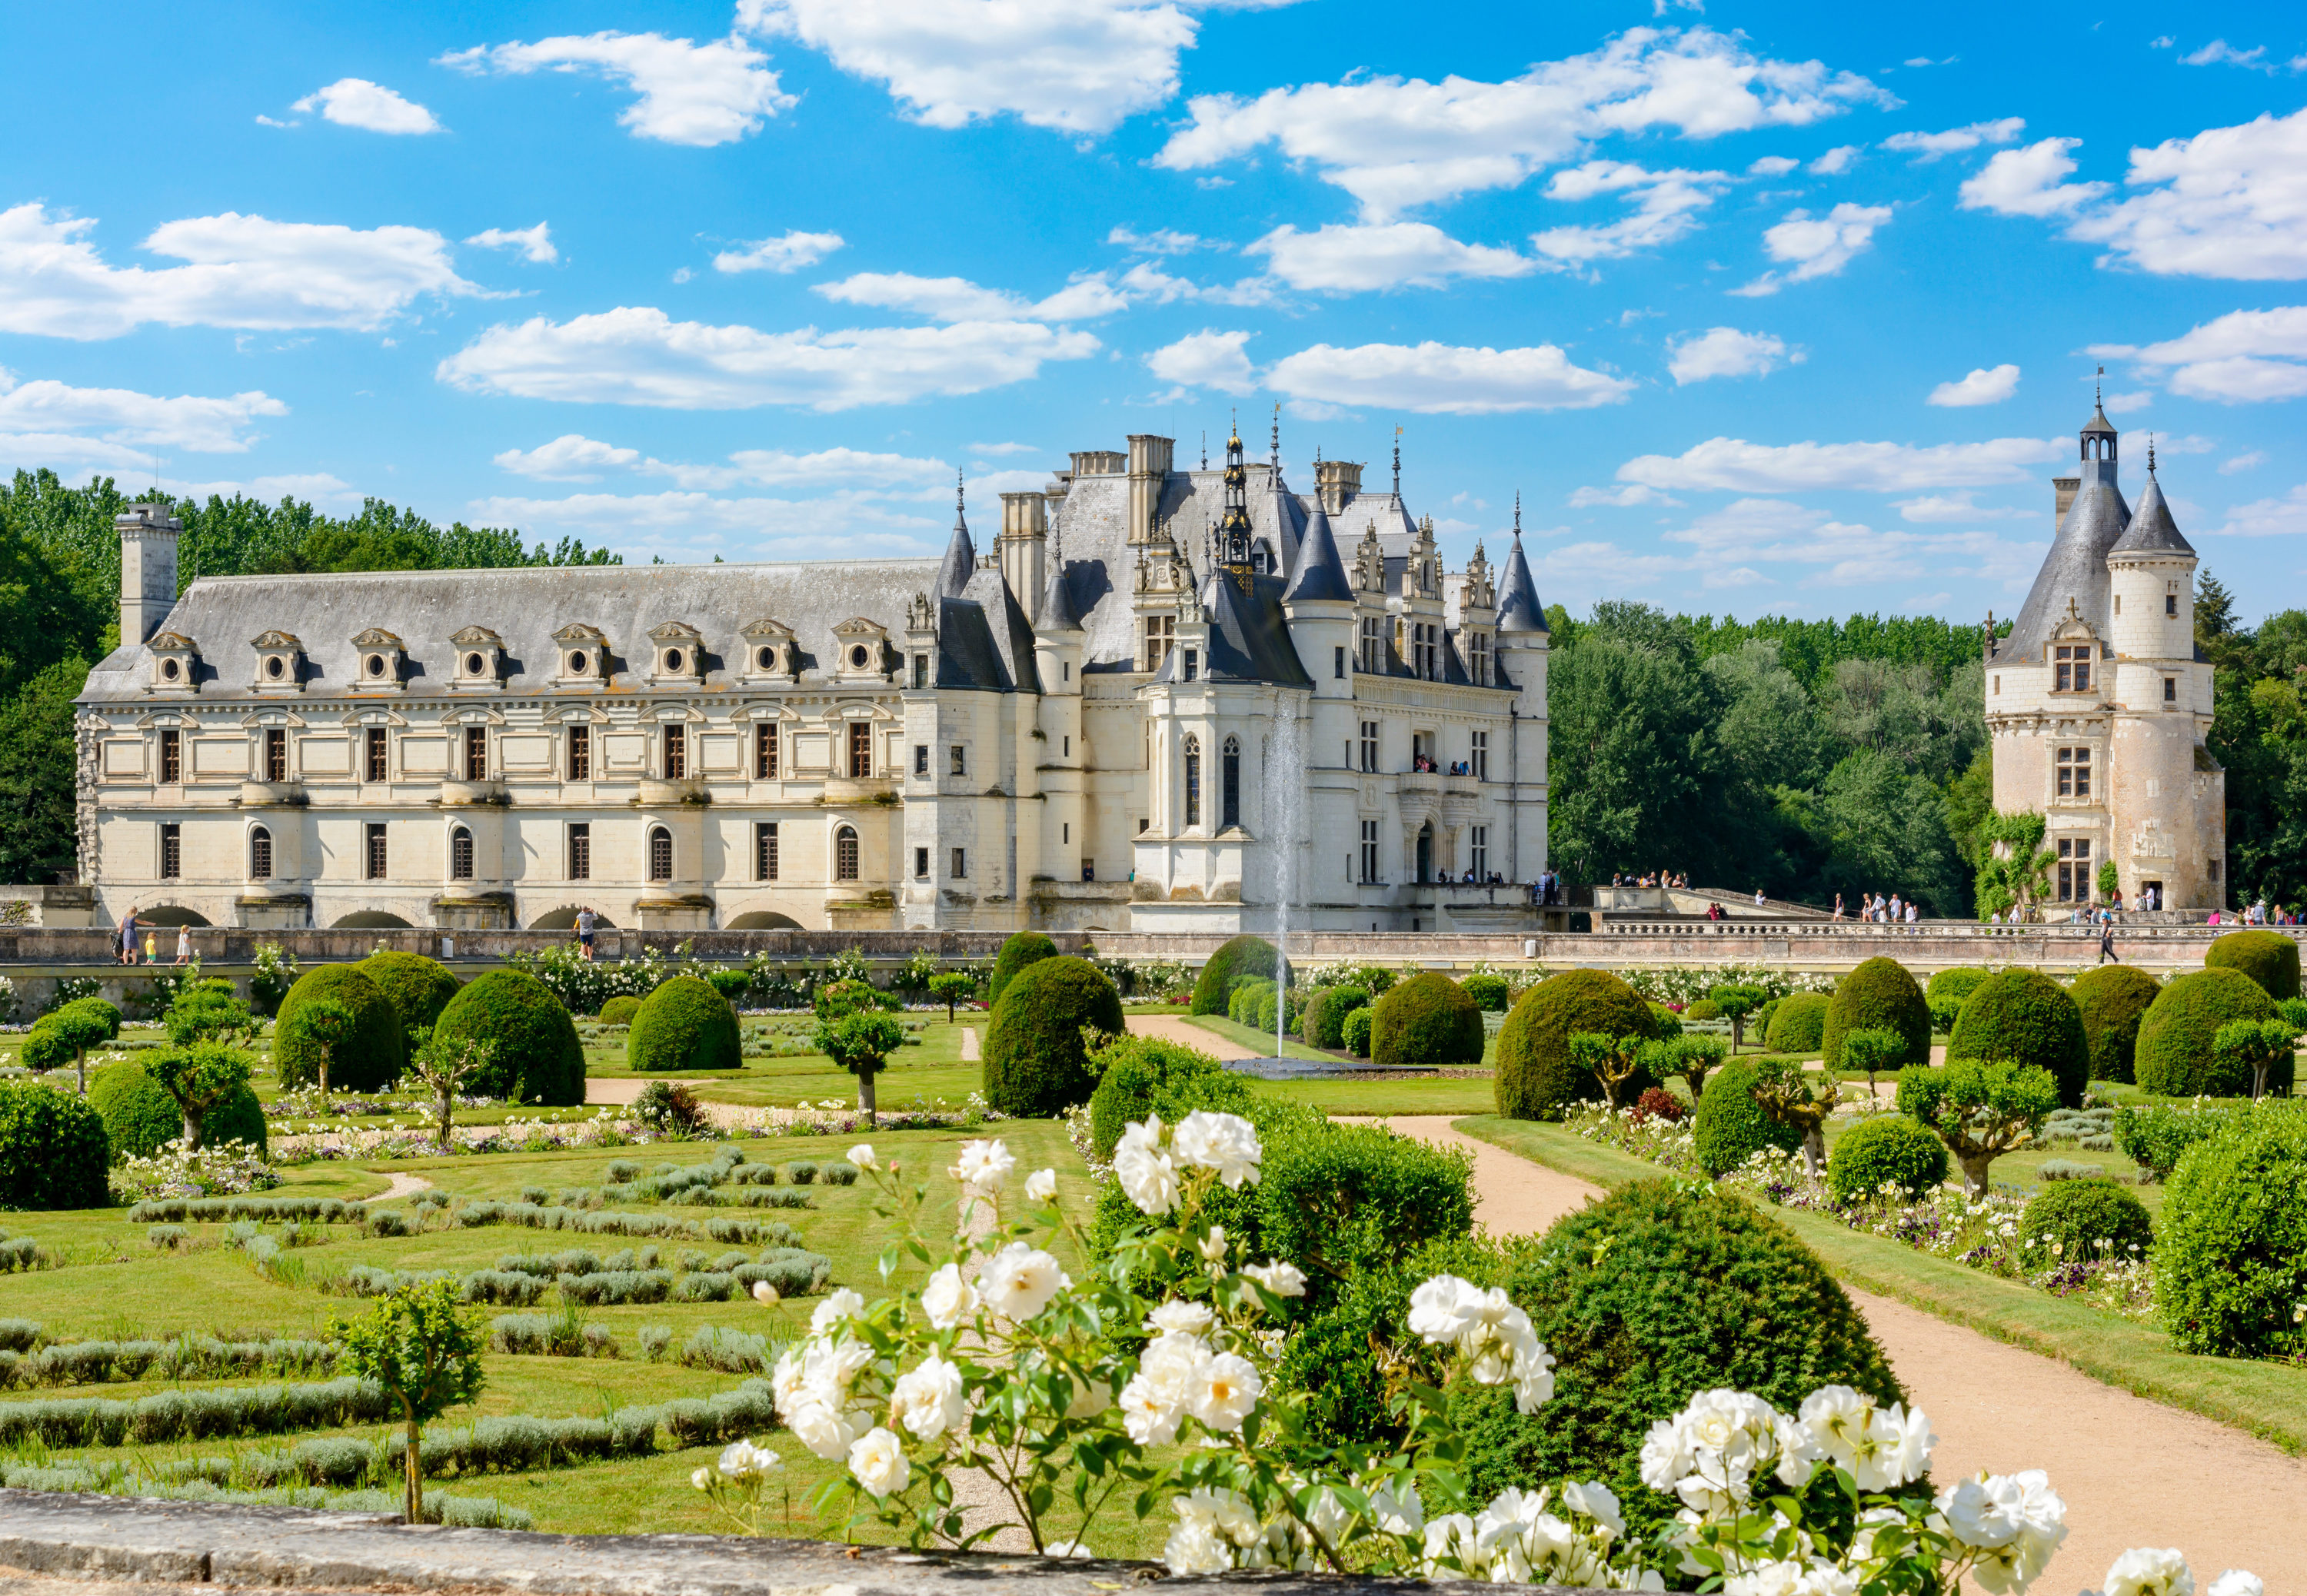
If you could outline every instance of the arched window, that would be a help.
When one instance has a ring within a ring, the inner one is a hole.
[[[649,834],[649,876],[652,881],[671,881],[673,875],[673,841],[668,829],[659,826],[652,829]]]
[[[860,858],[858,836],[853,828],[845,825],[836,830],[835,841],[836,880],[853,881],[860,879]]]
[[[1189,827],[1200,824],[1201,811],[1201,754],[1197,738],[1189,734],[1184,745],[1185,807],[1185,824]]]
[[[1240,793],[1240,747],[1238,738],[1229,736],[1223,746],[1222,770],[1222,828],[1231,828],[1239,825]]]
[[[253,829],[250,837],[250,862],[249,875],[252,880],[270,880],[273,875],[272,841],[268,828],[260,826]]]
[[[452,880],[471,880],[474,876],[474,846],[472,835],[467,827],[457,826],[452,831],[450,841],[450,875]]]

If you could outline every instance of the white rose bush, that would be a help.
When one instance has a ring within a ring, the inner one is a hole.
[[[1197,1110],[1171,1127],[1156,1117],[1129,1125],[1115,1148],[1111,1173],[1143,1216],[1090,1277],[1076,1281],[1058,1255],[1094,1256],[1048,1170],[1025,1176],[1021,1204],[1006,1207],[1017,1161],[999,1139],[966,1143],[951,1174],[963,1189],[955,1233],[934,1244],[919,1228],[930,1191],[865,1146],[850,1150],[897,1236],[879,1259],[885,1282],[910,1259],[928,1272],[925,1284],[872,1302],[839,1289],[817,1304],[807,1336],[779,1357],[771,1378],[777,1413],[797,1443],[841,1470],[819,1491],[819,1516],[848,1502],[850,1530],[881,1524],[916,1548],[966,1549],[1012,1525],[1048,1557],[1093,1557],[1102,1526],[1149,1518],[1168,1524],[1164,1559],[1173,1575],[1289,1568],[1634,1590],[1720,1590],[1730,1596],[1941,1596],[1966,1575],[1990,1596],[2025,1596],[2065,1537],[2064,1506],[2039,1471],[1930,1486],[1933,1435],[1925,1414],[1835,1385],[1815,1391],[1792,1413],[1732,1389],[1701,1392],[1641,1440],[1641,1481],[1677,1506],[1651,1535],[1632,1533],[1619,1499],[1600,1481],[1567,1481],[1473,1499],[1462,1471],[1466,1447],[1445,1417],[1454,1386],[1505,1387],[1521,1414],[1537,1414],[1555,1393],[1554,1360],[1507,1293],[1445,1274],[1420,1284],[1410,1298],[1411,1380],[1390,1402],[1404,1438],[1397,1446],[1337,1445],[1316,1438],[1274,1372],[1306,1276],[1288,1261],[1248,1259],[1204,1210],[1210,1191],[1256,1183],[1263,1158],[1256,1129],[1240,1116]],[[741,1442],[692,1478],[733,1523],[754,1531],[776,1455]],[[2135,1551],[2108,1573],[2106,1596],[2194,1596],[2177,1552]],[[961,1469],[990,1480],[1005,1511],[970,1530],[952,1487]],[[2210,1596],[2259,1596],[2251,1575],[2230,1570]]]

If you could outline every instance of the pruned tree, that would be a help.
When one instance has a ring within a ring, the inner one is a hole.
[[[1939,1066],[1909,1065],[1900,1071],[1897,1107],[1935,1132],[1961,1165],[1971,1196],[1984,1198],[1989,1188],[1989,1167],[1995,1157],[2032,1142],[2047,1116],[2060,1107],[2057,1083],[2051,1072],[2039,1067],[1964,1058]]]
[[[1840,1099],[1840,1082],[1831,1072],[1821,1071],[1814,1089],[1812,1077],[1797,1058],[1779,1057],[1760,1063],[1750,1092],[1754,1101],[1771,1119],[1797,1131],[1801,1138],[1800,1153],[1808,1174],[1816,1178],[1824,1163],[1823,1123]]]
[[[813,1035],[814,1045],[837,1065],[857,1077],[860,1111],[869,1126],[877,1124],[876,1079],[890,1056],[905,1044],[904,1026],[892,1015],[874,1009],[853,1012],[836,1020],[819,1019]]]
[[[458,1089],[487,1070],[495,1058],[496,1040],[486,1037],[439,1037],[431,1028],[417,1032],[418,1045],[408,1056],[407,1070],[434,1097],[437,1105],[436,1139],[444,1153],[452,1151],[453,1108]]]
[[[1618,1108],[1621,1089],[1637,1072],[1645,1038],[1634,1035],[1614,1037],[1594,1032],[1577,1032],[1566,1037],[1570,1055],[1574,1064],[1591,1071],[1601,1085],[1610,1107]]]
[[[1897,1033],[1880,1028],[1865,1028],[1846,1033],[1842,1041],[1842,1063],[1844,1068],[1866,1072],[1870,1102],[1876,1096],[1876,1075],[1899,1060],[1905,1052],[1905,1042]]]
[[[927,989],[932,996],[948,1003],[949,1025],[954,1022],[958,1002],[974,995],[977,984],[973,977],[960,971],[945,971],[931,976],[927,983]]]
[[[357,1031],[358,1018],[349,1007],[333,999],[320,998],[303,1005],[297,1011],[297,1022],[305,1035],[321,1054],[316,1083],[323,1099],[330,1094],[330,1067],[336,1051],[352,1039]]]
[[[2251,1082],[2251,1096],[2254,1101],[2265,1096],[2269,1071],[2277,1060],[2294,1050],[2300,1031],[2287,1017],[2265,1020],[2235,1020],[2219,1027],[2214,1036],[2213,1054],[2226,1071],[2248,1074]]]
[[[200,1041],[218,1041],[243,1046],[257,1034],[258,1025],[248,1004],[235,994],[228,981],[213,977],[180,990],[163,1015],[163,1025],[172,1042],[181,1048]]]
[[[203,1144],[205,1116],[247,1085],[254,1061],[245,1051],[214,1039],[196,1039],[149,1055],[144,1065],[150,1077],[174,1097],[182,1114],[184,1139],[188,1149],[198,1150]]]
[[[361,1320],[333,1322],[330,1333],[342,1343],[339,1368],[382,1387],[406,1424],[406,1517],[411,1525],[423,1522],[421,1426],[476,1396],[485,1382],[481,1362],[486,1337],[477,1320],[460,1308],[454,1281],[438,1280],[425,1284],[399,1286]]]
[[[38,1023],[48,1028],[62,1045],[74,1054],[79,1096],[86,1097],[87,1080],[85,1063],[87,1051],[119,1036],[120,1011],[105,1000],[90,997],[69,1002]]]
[[[1745,1018],[1758,1010],[1770,999],[1765,988],[1750,984],[1737,983],[1717,986],[1709,990],[1708,997],[1733,1024],[1732,1050],[1743,1046],[1743,1026]]]

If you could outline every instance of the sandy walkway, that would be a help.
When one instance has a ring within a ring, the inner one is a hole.
[[[587,1078],[586,1101],[587,1105],[629,1105],[637,1101],[641,1092],[653,1083],[653,1080],[635,1077],[604,1079]],[[693,1088],[712,1084],[709,1080],[692,1079],[666,1081],[670,1085],[681,1085]]]
[[[1900,1303],[1853,1290],[1850,1293],[1939,1438],[1933,1474],[1943,1482],[1977,1470],[2045,1469],[2069,1506],[2070,1536],[2041,1584],[2046,1593],[2099,1586],[2114,1557],[2131,1546],[2175,1546],[2187,1554],[2200,1590],[2225,1567],[2240,1566],[2258,1573],[2273,1596],[2307,1593],[2307,1464],[2240,1431],[2105,1386],[2063,1363],[2011,1347]],[[1402,1116],[1385,1122],[1405,1134],[1474,1152],[1477,1219],[1500,1233],[1538,1233],[1600,1190],[1453,1131],[1446,1116]]]
[[[961,1063],[982,1062],[981,1042],[978,1030],[974,1027],[964,1028],[961,1040],[960,1055]]]
[[[1125,1023],[1132,1034],[1151,1036],[1199,1050],[1222,1061],[1268,1056],[1189,1022],[1186,1017],[1176,1015],[1127,1015]]]
[[[388,1202],[410,1196],[420,1191],[430,1189],[433,1183],[428,1179],[414,1174],[400,1173],[391,1173],[387,1175],[389,1182],[387,1190],[377,1197],[367,1200],[373,1202]]]

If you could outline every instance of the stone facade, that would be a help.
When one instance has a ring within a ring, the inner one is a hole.
[[[1292,836],[1292,924],[1341,930],[1429,930],[1531,921],[1524,893],[1437,893],[1431,880],[1474,870],[1528,882],[1545,866],[1547,629],[1518,538],[1501,573],[1481,553],[1453,573],[1394,491],[1364,493],[1357,465],[1318,462],[1315,493],[1301,496],[1233,439],[1223,468],[1177,469],[1171,439],[1134,436],[1127,451],[1085,451],[1042,492],[1005,494],[994,550],[982,557],[961,514],[943,559],[202,578],[176,597],[176,523],[151,505],[123,516],[122,647],[96,668],[81,699],[81,880],[95,888],[97,915],[249,927],[565,928],[583,905],[633,929],[1239,930],[1274,925],[1278,827]]]

